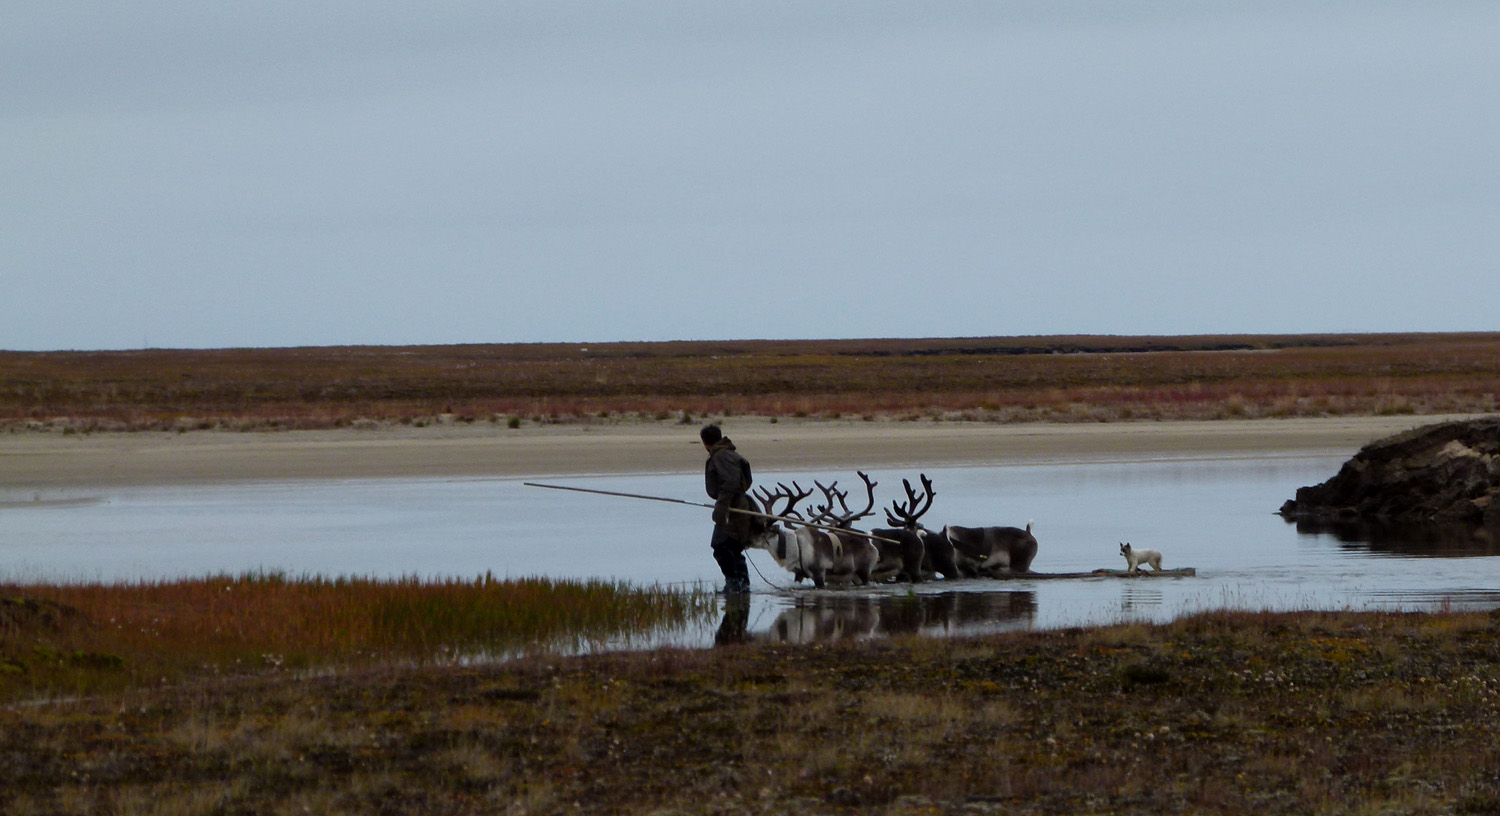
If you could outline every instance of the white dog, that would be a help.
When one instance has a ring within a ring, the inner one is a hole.
[[[1141,564],[1149,564],[1155,572],[1162,569],[1161,561],[1162,557],[1161,552],[1151,549],[1133,549],[1130,543],[1120,543],[1120,554],[1126,559],[1128,571],[1138,572]]]

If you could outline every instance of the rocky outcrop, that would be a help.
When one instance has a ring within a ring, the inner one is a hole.
[[[1465,525],[1500,530],[1500,416],[1481,419],[1450,422],[1426,426],[1371,443],[1345,463],[1337,475],[1322,484],[1300,488],[1279,510],[1282,515],[1294,521],[1367,521],[1406,525]]]

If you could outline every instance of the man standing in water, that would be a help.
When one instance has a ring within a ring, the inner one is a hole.
[[[730,512],[730,508],[758,510],[747,495],[752,479],[750,464],[736,449],[731,440],[723,436],[719,426],[709,424],[700,429],[700,437],[708,454],[705,470],[707,495],[715,502],[712,519],[714,524],[711,542],[713,555],[725,577],[725,593],[730,594],[748,593],[750,589],[747,564],[743,552],[749,544],[754,517],[741,513]]]

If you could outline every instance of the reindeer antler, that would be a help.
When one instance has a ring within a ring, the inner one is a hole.
[[[846,523],[871,515],[873,512],[875,505],[874,489],[878,483],[874,482],[864,472],[857,472],[857,474],[865,484],[867,488],[867,506],[861,511],[846,518]]]
[[[837,518],[832,511],[832,505],[836,499],[842,503],[847,494],[837,491],[837,480],[826,486],[814,479],[815,487],[824,494],[827,504],[817,506],[811,520],[820,523],[826,522],[831,524],[836,522]]]
[[[879,483],[873,482],[864,472],[856,472],[866,486],[868,502],[866,508],[857,512],[851,511],[847,504],[848,491],[838,491],[836,481],[826,487],[815,481],[815,485],[824,493],[827,504],[818,506],[818,514],[814,517],[814,521],[827,520],[835,527],[848,528],[855,521],[871,514],[875,505],[874,488]],[[836,499],[842,511],[836,514],[831,507]]]
[[[760,487],[755,491],[755,495],[762,505],[765,512],[769,515],[801,519],[801,515],[795,508],[798,503],[812,495],[812,491],[803,489],[793,480],[791,488],[783,483],[777,483],[777,490],[772,492]],[[787,502],[783,510],[778,511],[774,508],[775,502],[784,498]]]
[[[918,519],[930,509],[935,493],[930,479],[923,474],[918,474],[924,490],[924,496],[918,496],[907,479],[903,479],[903,486],[907,495],[907,502],[903,504],[893,500],[891,508],[886,511],[887,522],[892,525],[914,529],[918,526]],[[919,503],[923,504],[920,509],[916,509]]]

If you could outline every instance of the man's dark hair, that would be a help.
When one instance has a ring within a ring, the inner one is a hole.
[[[710,424],[703,427],[700,431],[700,437],[704,444],[709,445],[717,444],[722,438],[722,433],[720,428],[716,425]]]

